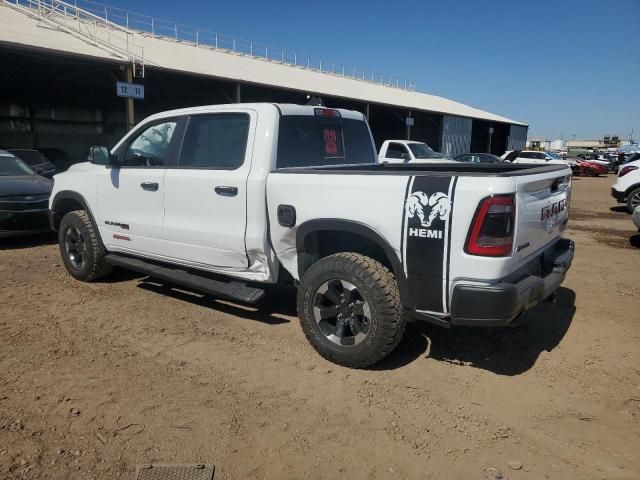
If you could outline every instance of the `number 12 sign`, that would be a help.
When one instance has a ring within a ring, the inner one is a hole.
[[[117,96],[138,99],[144,99],[144,86],[137,84],[122,82],[117,82]]]

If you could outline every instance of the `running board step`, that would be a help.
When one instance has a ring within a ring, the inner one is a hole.
[[[136,271],[155,278],[173,283],[220,298],[254,304],[260,301],[266,293],[263,289],[252,287],[240,281],[220,281],[207,276],[189,272],[178,267],[162,265],[141,259],[117,254],[110,254],[106,256],[106,260],[113,265]]]

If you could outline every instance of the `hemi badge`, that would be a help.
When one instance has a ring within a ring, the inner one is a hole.
[[[120,240],[131,241],[131,239],[129,237],[122,235],[117,234],[113,234],[113,238],[117,240]]]

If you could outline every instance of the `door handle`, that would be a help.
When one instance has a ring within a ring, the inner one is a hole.
[[[143,190],[150,191],[157,191],[159,187],[159,184],[155,182],[144,182],[140,184],[140,185]]]
[[[238,189],[237,187],[227,186],[215,186],[215,191],[218,195],[232,197],[237,195],[238,193]]]

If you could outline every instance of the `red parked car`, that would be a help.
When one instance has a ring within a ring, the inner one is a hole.
[[[578,162],[575,168],[572,168],[574,175],[578,175],[591,176],[593,177],[607,174],[607,169],[603,165],[585,160]]]

